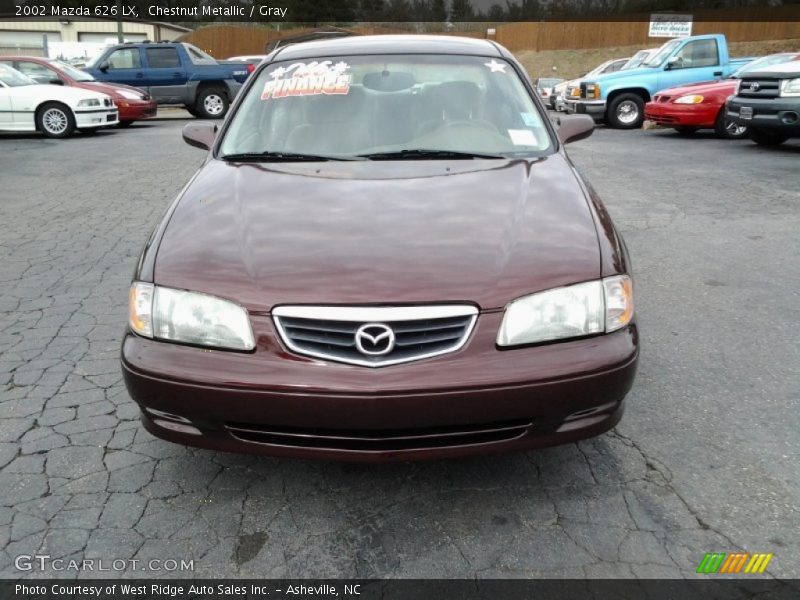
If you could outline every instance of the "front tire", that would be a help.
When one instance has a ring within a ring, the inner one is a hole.
[[[766,130],[750,129],[749,133],[749,137],[756,143],[763,146],[773,147],[781,144],[787,140],[788,138],[776,133]]]
[[[714,128],[716,136],[723,139],[742,139],[748,135],[748,126],[739,125],[727,118],[725,109],[723,107],[718,116],[715,122],[715,128]]]
[[[208,88],[201,91],[198,96],[194,107],[200,118],[211,119],[222,119],[228,111],[229,103],[226,93],[221,88]]]
[[[36,124],[37,130],[47,137],[59,139],[68,137],[72,135],[76,128],[76,123],[75,118],[70,108],[63,104],[58,102],[49,102],[40,107],[36,114]]]
[[[624,93],[615,97],[611,102],[608,109],[606,121],[614,128],[623,129],[631,129],[640,128],[644,120],[644,101],[642,97],[637,94],[631,93]]]

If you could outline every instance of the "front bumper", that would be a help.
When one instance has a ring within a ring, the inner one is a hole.
[[[676,104],[669,102],[662,103],[654,102],[648,102],[645,107],[645,119],[666,127],[678,127],[682,126],[704,128],[713,128],[720,109],[722,108],[720,104],[703,103],[688,105]]]
[[[498,350],[493,342],[503,314],[482,313],[466,347],[455,353],[413,363],[375,369],[345,365],[294,355],[284,348],[268,317],[253,317],[255,330],[259,332],[257,349],[249,354],[206,350],[149,340],[128,334],[122,345],[123,378],[131,395],[143,410],[142,421],[150,433],[175,442],[219,450],[308,458],[371,461],[458,457],[555,445],[597,435],[615,426],[623,413],[623,401],[632,384],[638,356],[638,336],[635,324],[609,335],[509,350]]]
[[[789,137],[800,137],[800,98],[777,98],[771,99],[749,98],[741,98],[736,96],[729,99],[726,104],[727,115],[735,124],[747,126],[753,129],[760,129],[773,131]],[[743,107],[752,108],[752,118],[741,118],[741,111]]]
[[[117,101],[117,105],[119,110],[119,121],[133,121],[154,118],[157,114],[157,102],[153,99],[145,101],[137,101],[133,100]]]
[[[604,100],[577,100],[565,98],[566,112],[572,114],[586,114],[591,116],[596,119],[601,119],[605,117],[606,103]]]
[[[78,110],[74,111],[77,129],[85,129],[112,126],[118,124],[119,120],[119,115],[116,107],[111,109],[100,109],[80,111]]]

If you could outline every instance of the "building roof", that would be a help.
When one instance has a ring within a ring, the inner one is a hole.
[[[464,37],[427,35],[376,35],[374,36],[353,36],[294,44],[280,47],[275,52],[273,58],[284,60],[304,59],[328,56],[370,54],[396,54],[400,53],[419,54],[444,54],[505,57],[507,53],[499,46],[491,41]]]

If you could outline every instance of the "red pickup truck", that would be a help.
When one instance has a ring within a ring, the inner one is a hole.
[[[736,93],[738,81],[749,72],[753,72],[768,66],[800,59],[800,53],[791,52],[770,55],[753,61],[741,67],[727,79],[720,81],[714,80],[660,90],[645,107],[645,118],[661,125],[673,128],[683,135],[690,135],[699,129],[714,129],[718,137],[736,139],[748,136],[747,127],[736,123],[726,118],[725,103],[728,97]]]

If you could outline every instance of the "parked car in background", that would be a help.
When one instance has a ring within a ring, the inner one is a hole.
[[[576,171],[563,146],[592,134],[594,123],[586,116],[563,116],[555,129],[523,68],[507,50],[490,41],[440,36],[381,35],[297,44],[280,49],[256,70],[220,131],[213,123],[190,123],[183,129],[186,142],[211,151],[146,245],[131,284],[129,324],[120,356],[126,388],[142,410],[142,423],[153,435],[183,444],[224,450],[309,458],[378,461],[457,457],[568,443],[605,432],[619,421],[637,369],[638,341],[630,267],[626,247],[599,198]]]
[[[553,98],[553,90],[554,86],[565,81],[561,78],[540,78],[535,81],[536,89],[545,106],[555,107],[551,102],[551,98]]]
[[[39,131],[45,136],[53,138],[64,138],[72,135],[76,129],[86,132],[92,132],[118,123],[118,113],[112,98],[105,94],[78,88],[38,83],[34,80],[5,64],[0,64],[0,130],[6,131],[29,132]]]
[[[794,61],[748,72],[741,79],[735,96],[727,101],[727,115],[735,123],[748,127],[749,138],[760,145],[771,146],[778,145],[791,138],[800,138],[800,61]]]
[[[567,88],[570,84],[572,80],[565,80],[554,86],[550,99],[550,107],[555,110],[560,111],[565,111],[564,96]]]
[[[623,68],[630,58],[622,58],[609,60],[602,63],[581,77],[570,81],[562,88],[563,92],[556,104],[557,110],[566,111],[566,99],[571,97],[578,98],[580,95],[580,81],[584,78],[591,78],[618,71]]]
[[[12,67],[42,84],[52,84],[84,89],[102,93],[111,97],[117,107],[119,115],[119,126],[128,126],[136,121],[155,117],[157,113],[157,104],[144,90],[121,84],[112,84],[96,81],[92,75],[62,62],[47,58],[20,56],[0,56],[0,64],[5,64]]]
[[[729,96],[736,93],[740,78],[769,66],[788,62],[800,59],[800,53],[779,53],[757,59],[736,70],[729,78],[721,81],[704,82],[665,89],[655,95],[652,101],[645,105],[645,118],[663,126],[672,127],[682,134],[689,135],[700,129],[714,129],[718,137],[732,139],[744,137],[748,134],[747,125],[735,122],[726,116],[725,104]]]
[[[698,82],[724,78],[753,59],[730,59],[725,35],[713,34],[687,37],[670,40],[644,62],[641,67],[593,77],[586,77],[580,84],[578,96],[567,96],[567,112],[585,114],[616,128],[628,129],[640,127],[644,119],[644,107],[658,92],[666,88]]]
[[[212,119],[224,118],[233,99],[250,73],[247,62],[220,62],[191,44],[170,42],[150,43],[142,42],[111,46],[92,61],[86,70],[98,80],[130,85],[141,88],[156,100],[159,105],[172,104],[183,105],[194,116]]]

